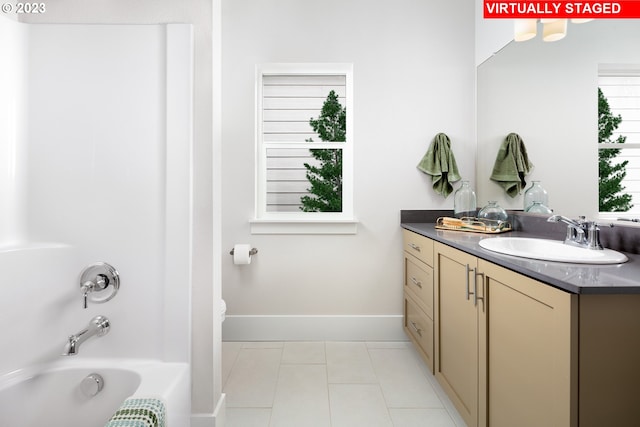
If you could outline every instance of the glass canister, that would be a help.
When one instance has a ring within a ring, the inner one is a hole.
[[[546,207],[548,204],[548,194],[546,190],[541,186],[540,181],[532,181],[532,185],[525,191],[524,198],[524,211],[528,211],[528,209],[532,206],[534,202],[538,202]]]
[[[544,204],[538,201],[534,201],[525,211],[526,212],[532,213],[551,214],[552,210],[550,209]]]
[[[471,187],[468,181],[462,181],[462,185],[457,189],[454,195],[454,215],[456,218],[467,217],[475,217],[476,213],[476,195],[474,191]]]
[[[481,209],[478,214],[478,218],[483,219],[493,220],[500,221],[507,221],[508,217],[507,213],[503,208],[498,205],[496,201],[489,201],[487,205]]]

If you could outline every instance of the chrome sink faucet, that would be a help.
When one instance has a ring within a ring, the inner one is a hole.
[[[600,229],[595,221],[587,221],[585,217],[581,215],[576,221],[560,215],[553,215],[546,220],[549,222],[563,222],[567,224],[567,232],[564,243],[567,244],[595,250],[602,250],[603,246],[601,245],[599,235]]]
[[[105,316],[97,316],[92,319],[87,327],[74,335],[69,336],[63,355],[68,356],[72,356],[77,354],[81,344],[93,336],[97,336],[100,337],[106,335],[110,329],[110,322]]]

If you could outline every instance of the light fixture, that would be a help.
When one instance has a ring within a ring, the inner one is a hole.
[[[560,40],[566,36],[568,25],[568,19],[546,18],[542,19],[514,19],[514,40],[518,42],[529,40],[533,38],[537,35],[537,25],[539,21],[543,25],[542,33],[542,37],[545,42],[550,42]],[[593,19],[571,19],[572,24],[580,24],[591,21]]]
[[[543,25],[543,40],[546,42],[556,41],[560,40],[566,36],[567,28],[567,19],[559,19],[554,21],[545,23]]]
[[[580,24],[589,22],[593,20],[593,18],[589,19],[571,19],[571,22],[574,24]]]
[[[537,19],[516,19],[514,22],[514,40],[519,42],[528,40],[535,37],[537,32]]]

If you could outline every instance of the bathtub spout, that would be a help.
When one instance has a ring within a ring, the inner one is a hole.
[[[63,355],[68,356],[72,356],[77,354],[81,344],[91,337],[96,336],[100,337],[106,335],[110,329],[110,322],[105,316],[97,316],[92,319],[87,327],[74,335],[69,336]]]

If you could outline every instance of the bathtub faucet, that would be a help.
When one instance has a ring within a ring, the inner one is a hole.
[[[90,320],[88,327],[73,335],[69,336],[63,355],[68,356],[76,355],[81,344],[94,335],[100,337],[106,335],[110,329],[110,321],[105,317],[99,315]]]

